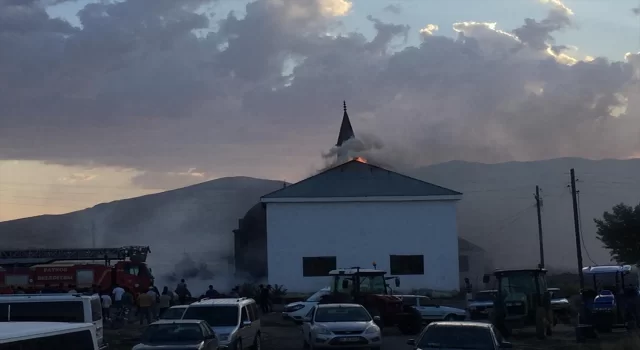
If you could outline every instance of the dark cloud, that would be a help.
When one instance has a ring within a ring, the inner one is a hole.
[[[89,4],[79,13],[81,28],[48,16],[44,10],[47,1],[0,1],[0,152],[1,159],[35,159],[61,164],[82,164],[120,166],[147,171],[147,176],[185,178],[177,175],[195,167],[204,174],[278,176],[312,157],[321,161],[320,153],[334,142],[341,115],[341,100],[347,99],[356,132],[371,133],[418,164],[457,159],[480,161],[524,160],[568,156],[601,157],[627,157],[640,150],[637,96],[640,56],[632,53],[617,63],[601,58],[580,62],[571,57],[572,47],[554,41],[553,33],[571,27],[571,12],[558,1],[550,1],[551,10],[543,20],[527,19],[522,26],[511,31],[498,30],[495,24],[470,22],[454,23],[458,38],[433,35],[434,27],[423,33],[422,44],[397,50],[393,43],[408,36],[410,28],[369,17],[377,33],[371,41],[358,33],[333,34],[340,30],[340,16],[351,8],[347,0],[258,0],[247,4],[244,18],[232,13],[214,19],[196,9],[217,3],[205,0],[132,0]],[[266,165],[282,173],[255,173]]]
[[[401,5],[397,4],[391,4],[383,8],[383,12],[384,11],[394,14],[401,14],[403,9],[402,9]]]

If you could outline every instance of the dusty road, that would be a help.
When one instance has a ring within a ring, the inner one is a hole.
[[[616,331],[610,334],[602,335],[597,340],[591,340],[585,344],[576,344],[573,327],[558,325],[554,330],[554,336],[544,341],[537,340],[534,334],[529,332],[520,332],[515,334],[511,340],[516,350],[640,350],[640,340],[639,333],[630,334],[625,331]],[[302,340],[300,327],[281,319],[278,314],[263,315],[263,350],[302,350]],[[111,345],[111,350],[129,350],[137,343],[140,333],[143,329],[131,324],[126,330],[107,330],[104,337]],[[385,329],[383,341],[383,350],[409,350],[412,348],[405,343],[410,337],[401,335],[394,329]]]

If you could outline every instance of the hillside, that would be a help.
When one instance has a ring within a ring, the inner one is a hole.
[[[481,164],[455,161],[413,170],[409,174],[430,182],[463,192],[464,198],[459,205],[459,224],[461,236],[484,248],[492,255],[497,267],[533,266],[538,260],[537,226],[533,195],[536,183],[543,189],[544,203],[543,219],[547,265],[559,269],[575,269],[575,248],[571,196],[568,188],[570,168],[575,168],[579,182],[582,222],[587,250],[584,254],[584,265],[591,264],[590,258],[599,264],[608,261],[609,256],[596,239],[593,219],[619,202],[632,203],[640,202],[640,181],[636,176],[640,171],[640,160],[591,160],[567,158],[532,162],[514,162],[498,164]],[[205,261],[217,271],[225,270],[232,245],[232,230],[237,227],[238,219],[265,194],[281,187],[283,182],[242,177],[234,177],[215,180],[171,191],[98,205],[92,208],[63,215],[50,215],[4,222],[0,223],[0,238],[3,247],[86,247],[92,244],[91,225],[95,222],[96,242],[99,246],[142,244],[153,246],[150,261],[157,276],[170,272],[187,251],[196,262]]]
[[[0,223],[0,238],[3,248],[52,247],[92,247],[91,226],[95,223],[96,246],[150,245],[152,251],[148,258],[156,276],[162,276],[170,272],[187,251],[196,262],[205,261],[215,270],[226,272],[226,266],[232,246],[233,229],[237,228],[238,221],[250,207],[259,201],[261,195],[282,188],[282,182],[244,177],[232,177],[219,179],[175,190],[97,205],[91,208],[62,215],[49,215],[10,221]]]

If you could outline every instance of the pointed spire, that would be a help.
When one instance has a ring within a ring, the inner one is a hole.
[[[342,122],[336,146],[340,147],[345,142],[350,139],[355,137],[355,135],[347,112],[346,101],[343,101],[343,112],[344,110]]]

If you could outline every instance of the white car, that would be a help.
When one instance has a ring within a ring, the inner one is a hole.
[[[465,320],[467,316],[465,310],[446,306],[442,306],[435,303],[427,296],[411,295],[396,295],[402,299],[404,305],[407,305],[412,307],[419,311],[422,317],[423,321],[427,322],[444,320],[449,321],[458,321]]]
[[[365,348],[371,350],[380,350],[382,343],[382,337],[380,328],[375,323],[380,321],[380,317],[372,317],[369,313],[362,305],[356,304],[323,304],[315,306],[310,310],[309,314],[305,316],[302,328],[303,338],[303,348],[317,349],[350,348]]]
[[[261,329],[260,312],[254,300],[247,298],[225,298],[221,299],[206,299],[190,304],[182,317],[183,320],[193,319],[207,321],[216,335],[221,348],[238,350],[249,349],[261,349]],[[164,322],[170,322],[170,320],[165,320]]]
[[[313,307],[319,303],[322,297],[331,293],[330,287],[326,287],[311,295],[308,299],[304,301],[296,302],[285,305],[284,310],[282,313],[283,318],[292,320],[297,323],[302,324],[304,318]]]

